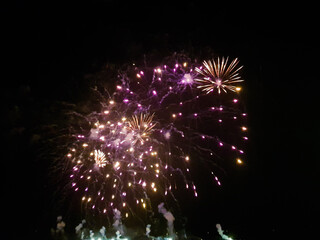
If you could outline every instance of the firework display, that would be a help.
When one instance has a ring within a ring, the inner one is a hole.
[[[79,200],[86,209],[103,214],[113,213],[114,209],[119,209],[123,217],[128,217],[137,211],[152,210],[152,198],[175,200],[175,191],[185,189],[186,194],[198,197],[197,187],[192,176],[193,166],[197,165],[210,173],[212,182],[217,185],[221,185],[219,166],[218,162],[222,159],[232,164],[239,165],[243,164],[243,147],[247,139],[246,113],[241,109],[239,93],[241,88],[239,84],[242,80],[239,74],[238,59],[233,60],[228,65],[228,58],[219,58],[207,61],[200,64],[185,57],[171,57],[166,60],[165,64],[153,67],[139,67],[134,64],[119,73],[118,82],[115,86],[115,91],[102,105],[101,111],[91,113],[86,119],[91,128],[74,134],[76,140],[71,144],[65,160],[71,168],[69,176],[71,188],[81,196]]]

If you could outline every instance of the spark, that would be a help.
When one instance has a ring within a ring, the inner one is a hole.
[[[118,161],[114,163],[114,168],[118,168],[120,166],[120,162]]]
[[[236,159],[238,165],[239,163],[240,165],[243,164],[243,161],[239,158]]]

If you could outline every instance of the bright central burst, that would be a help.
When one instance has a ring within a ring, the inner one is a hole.
[[[193,180],[193,166],[197,164],[207,170],[210,181],[218,186],[222,185],[219,179],[224,173],[217,163],[221,158],[231,160],[233,164],[240,166],[244,165],[242,149],[247,139],[246,114],[241,111],[241,104],[235,93],[239,87],[232,85],[242,81],[238,73],[241,67],[237,67],[238,63],[237,58],[228,65],[228,58],[219,58],[215,61],[204,61],[201,67],[196,61],[192,62],[184,55],[177,55],[167,59],[169,63],[154,67],[145,67],[139,68],[134,66],[119,74],[119,82],[114,93],[101,102],[101,112],[94,112],[81,118],[86,123],[80,124],[79,128],[84,130],[79,133],[73,133],[77,141],[71,142],[67,156],[66,166],[72,166],[69,176],[71,188],[81,195],[82,205],[85,209],[104,214],[112,213],[115,208],[119,209],[124,216],[128,217],[145,210],[152,211],[152,201],[157,195],[157,200],[176,203],[176,196],[179,189],[184,189],[196,198],[198,194],[196,184]],[[226,92],[230,90],[226,98],[220,99],[218,95],[206,95],[215,89]]]
[[[237,66],[239,62],[237,58],[235,59],[228,65],[228,58],[222,58],[222,61],[218,56],[217,60],[208,61],[204,61],[203,64],[204,68],[200,67],[195,69],[202,77],[194,80],[200,85],[198,87],[208,94],[208,93],[213,92],[216,87],[220,95],[222,89],[226,93],[227,89],[234,92],[239,91],[241,88],[234,85],[235,84],[243,81],[238,73],[242,66],[238,67]]]

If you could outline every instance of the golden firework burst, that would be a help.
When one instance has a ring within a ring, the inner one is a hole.
[[[128,121],[128,129],[129,129],[135,133],[135,134],[142,144],[143,144],[144,140],[148,138],[150,135],[156,123],[152,122],[154,116],[154,112],[153,114],[146,113],[148,114],[142,114],[141,112],[140,117],[134,114]]]
[[[107,163],[107,161],[105,155],[102,151],[98,150],[94,150],[94,159],[96,163],[99,167],[105,167]]]
[[[229,65],[228,62],[228,57],[225,59],[223,56],[221,60],[219,57],[215,60],[209,61],[203,61],[203,68],[198,68],[194,69],[203,77],[194,79],[200,85],[196,88],[201,88],[204,92],[208,93],[212,92],[216,88],[220,95],[221,91],[227,92],[227,89],[234,92],[240,91],[241,88],[234,85],[235,84],[243,81],[239,74],[239,70],[244,66],[236,67],[239,63],[237,58],[233,60]]]

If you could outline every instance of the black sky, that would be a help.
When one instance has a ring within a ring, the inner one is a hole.
[[[53,209],[49,197],[54,188],[47,182],[48,162],[37,159],[37,150],[34,144],[35,129],[54,115],[54,101],[78,102],[85,95],[88,84],[85,76],[101,70],[106,63],[122,64],[140,58],[144,54],[164,56],[176,51],[207,54],[209,49],[220,55],[238,57],[244,66],[245,90],[249,120],[250,140],[248,148],[248,163],[244,170],[230,174],[225,187],[220,190],[201,190],[208,195],[201,205],[196,201],[188,213],[189,231],[204,237],[207,231],[215,232],[214,226],[218,222],[243,239],[276,239],[282,236],[318,236],[313,216],[319,216],[319,155],[317,149],[319,143],[318,98],[318,57],[319,51],[318,22],[315,12],[316,7],[301,3],[293,5],[281,5],[271,2],[247,5],[218,2],[208,3],[195,1],[182,1],[170,2],[150,1],[146,4],[132,2],[94,0],[86,2],[71,1],[66,2],[47,1],[30,5],[27,1],[16,1],[1,7],[1,19],[3,71],[2,89],[4,116],[3,138],[6,143],[3,158],[3,179],[4,203],[1,210],[7,211],[7,239],[16,239],[28,233],[39,239],[47,234],[57,214]],[[198,218],[209,215],[213,216],[200,226]],[[22,231],[16,231],[23,224]]]

